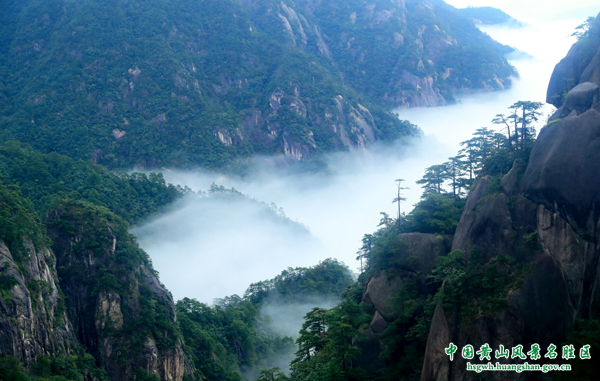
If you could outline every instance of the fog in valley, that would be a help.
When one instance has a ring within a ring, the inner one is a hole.
[[[187,296],[211,305],[213,299],[235,294],[242,295],[251,283],[272,278],[288,267],[311,266],[330,256],[344,262],[354,271],[358,271],[359,265],[355,258],[364,234],[375,232],[383,211],[395,219],[398,207],[391,202],[396,195],[396,178],[405,179],[407,201],[402,204],[403,211],[408,212],[419,199],[422,192],[416,181],[423,176],[425,168],[445,161],[460,149],[460,142],[468,139],[478,127],[494,127],[491,121],[497,113],[507,113],[510,105],[520,100],[545,102],[546,87],[555,64],[565,56],[574,39],[570,34],[588,15],[582,9],[577,19],[560,19],[546,12],[536,20],[531,13],[507,7],[506,12],[528,25],[522,28],[486,27],[481,29],[500,42],[518,48],[509,58],[520,74],[510,90],[491,93],[461,94],[459,104],[437,108],[396,110],[400,117],[418,125],[425,132],[421,138],[387,145],[374,145],[366,149],[329,155],[324,159],[329,170],[321,173],[298,171],[276,165],[282,160],[256,157],[252,160],[250,174],[243,177],[199,170],[186,172],[165,170],[163,174],[168,182],[187,186],[196,191],[207,191],[213,183],[237,190],[265,204],[245,198],[233,200],[221,197],[189,195],[172,207],[171,211],[133,229],[141,245],[150,255],[162,281],[177,300]],[[295,307],[270,304],[262,312],[278,323],[270,328],[278,334],[294,335],[301,326],[303,315],[314,306],[332,307],[337,301],[316,301]],[[553,108],[548,105],[538,131]],[[280,208],[295,224],[283,218]],[[451,2],[454,6],[467,6],[458,1]]]
[[[547,83],[554,65],[565,55],[574,40],[568,37],[581,20],[533,23],[528,19],[529,26],[517,29],[490,27],[483,29],[493,37],[530,55],[516,53],[511,63],[519,70],[521,77],[515,80],[512,89],[500,92],[464,95],[457,105],[435,108],[398,110],[400,117],[418,125],[424,132],[423,138],[390,146],[375,145],[366,150],[334,154],[327,157],[329,172],[318,174],[303,172],[297,173],[273,164],[276,160],[255,157],[252,174],[244,178],[199,170],[189,172],[163,171],[166,181],[188,186],[194,190],[207,191],[212,183],[235,188],[243,193],[269,204],[273,202],[283,209],[288,217],[305,225],[310,231],[310,237],[289,226],[281,226],[257,210],[256,206],[244,205],[242,201],[230,204],[221,199],[210,202],[205,198],[189,197],[174,206],[172,212],[151,221],[133,231],[142,246],[151,256],[162,280],[178,299],[188,296],[210,304],[214,298],[235,294],[242,295],[250,283],[273,277],[289,266],[311,266],[328,257],[338,258],[356,271],[359,265],[355,259],[363,235],[375,231],[383,211],[396,217],[396,205],[391,203],[395,195],[395,178],[405,178],[407,200],[402,207],[408,212],[419,199],[422,192],[415,182],[421,178],[426,167],[443,162],[460,148],[459,143],[467,139],[479,127],[495,127],[489,122],[498,113],[506,113],[508,106],[519,100],[544,101]]]

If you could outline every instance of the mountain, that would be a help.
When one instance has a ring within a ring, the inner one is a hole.
[[[516,27],[524,26],[523,23],[515,19],[503,11],[497,8],[486,6],[480,7],[476,7],[468,6],[470,7],[458,9],[459,14],[472,19],[476,24],[485,25],[494,25],[503,24],[507,26]]]
[[[527,349],[537,342],[544,352],[549,345],[575,344],[578,355],[583,344],[597,345],[598,310],[600,305],[594,291],[600,279],[597,264],[600,257],[598,243],[600,212],[595,202],[600,188],[594,164],[599,158],[595,136],[600,132],[600,99],[599,95],[600,49],[600,14],[590,26],[588,33],[575,44],[565,59],[556,66],[548,90],[549,97],[558,108],[547,126],[542,129],[526,165],[516,162],[512,169],[495,186],[493,177],[482,176],[471,191],[451,248],[467,255],[467,260],[473,261],[473,255],[479,255],[478,261],[487,266],[509,258],[515,269],[498,289],[503,304],[487,310],[480,305],[475,315],[468,309],[477,306],[467,301],[462,305],[438,303],[432,320],[421,380],[446,379],[475,379],[475,374],[466,371],[466,360],[457,356],[451,363],[443,350],[450,342],[480,346],[486,343],[495,348],[502,344],[509,348],[520,343]],[[563,379],[594,379],[597,367],[580,360],[571,361],[573,371]],[[583,72],[568,80],[562,77],[567,63],[576,75],[581,67]],[[475,288],[471,297],[486,297],[477,288],[485,289],[485,284],[470,284]],[[450,288],[453,279],[446,278],[444,288]],[[566,80],[568,84],[566,96],[562,90]],[[594,49],[595,55],[579,54]]]
[[[65,380],[84,381],[138,380],[143,381],[170,380],[241,380],[242,375],[255,377],[261,369],[276,366],[286,367],[296,349],[293,338],[301,325],[303,315],[314,306],[332,306],[352,280],[351,272],[344,264],[328,259],[311,268],[289,268],[273,279],[251,284],[243,298],[235,295],[218,300],[214,307],[186,298],[175,303],[170,293],[160,281],[147,254],[140,248],[128,230],[132,224],[156,215],[184,198],[252,205],[261,216],[306,236],[311,235],[304,226],[285,217],[282,209],[250,198],[234,190],[213,184],[207,193],[192,194],[191,190],[167,184],[161,176],[110,172],[98,165],[55,154],[43,154],[24,145],[13,142],[0,146],[0,169],[2,176],[0,187],[0,379],[27,381]]]
[[[188,188],[184,188],[166,183],[161,174],[152,173],[148,175],[137,173],[128,174],[120,172],[109,171],[99,165],[86,161],[73,159],[67,156],[54,153],[43,154],[17,142],[9,142],[0,146],[0,170],[3,182],[7,185],[18,186],[22,196],[32,202],[39,216],[44,216],[59,199],[83,200],[105,207],[132,225],[142,221],[151,215],[162,211],[184,195],[192,191]]]
[[[42,376],[57,375],[79,380],[110,380],[140,378],[156,373],[161,379],[182,380],[184,375],[192,372],[182,348],[182,339],[176,325],[174,304],[169,292],[160,284],[147,256],[137,245],[134,239],[127,231],[127,224],[108,210],[83,201],[66,201],[49,212],[45,226],[40,223],[31,204],[13,189],[0,184],[1,210],[1,250],[0,345],[4,364],[7,356],[11,356]],[[0,372],[6,371],[5,365],[1,365]],[[19,373],[19,365],[12,371]]]
[[[187,298],[174,303],[170,293],[161,283],[146,253],[141,250],[127,230],[128,224],[107,209],[84,201],[63,201],[48,212],[44,224],[40,223],[31,204],[14,190],[0,184],[0,350],[0,378],[8,380],[67,380],[86,381],[137,380],[146,381],[169,380],[241,380],[241,374],[257,374],[260,369],[283,364],[291,359],[295,350],[293,339],[281,333],[289,332],[289,319],[301,320],[306,310],[327,300],[332,306],[352,279],[348,268],[335,260],[328,259],[311,268],[289,268],[273,279],[252,284],[243,297],[235,295],[221,299],[212,307]],[[223,189],[216,197],[225,197]],[[278,321],[285,314],[287,321]]]
[[[20,140],[45,153],[54,152],[98,163],[110,168],[141,167],[146,168],[203,166],[216,168],[258,154],[281,154],[296,162],[326,151],[350,149],[419,133],[416,127],[387,112],[390,108],[440,105],[452,102],[458,90],[499,90],[510,86],[510,77],[516,74],[503,55],[512,50],[488,38],[444,1],[377,0],[367,4],[360,1],[255,1],[247,0],[201,1],[175,0],[106,1],[8,0],[0,12],[0,124],[2,141]]]
[[[276,367],[287,370],[297,348],[294,341],[303,322],[303,316],[315,306],[330,307],[337,303],[342,292],[353,282],[348,267],[335,260],[327,259],[312,267],[306,268],[288,268],[275,278],[251,284],[243,296],[233,295],[215,301],[215,305],[210,307],[193,299],[185,298],[177,302],[178,319],[188,352],[196,367],[196,374],[199,380],[222,381],[246,379],[255,380],[261,370]]]
[[[535,140],[527,130],[527,107],[540,107],[534,102],[517,102],[523,110],[515,106],[519,130],[517,136],[492,135],[487,142],[482,137],[490,132],[479,128],[468,155],[481,157],[466,164],[477,169],[460,218],[455,212],[460,194],[459,177],[449,176],[452,192],[443,192],[439,186],[443,181],[439,166],[430,166],[423,182],[426,193],[410,215],[394,220],[384,214],[378,232],[365,235],[359,255],[366,269],[335,308],[306,316],[299,344],[307,353],[297,352],[292,365],[291,381],[330,380],[546,380],[595,380],[599,371],[598,363],[585,358],[587,349],[600,346],[600,303],[596,290],[600,281],[600,208],[597,202],[600,190],[596,164],[600,161],[597,137],[600,129],[600,15],[590,21],[565,59],[557,65],[548,88],[548,97],[558,108]],[[484,366],[489,364],[511,367],[514,372],[504,372],[468,369],[468,364]],[[540,367],[538,371],[520,371],[526,364]],[[552,373],[549,364],[563,367]],[[484,358],[486,346],[490,349],[490,358]],[[410,230],[426,227],[427,233]]]

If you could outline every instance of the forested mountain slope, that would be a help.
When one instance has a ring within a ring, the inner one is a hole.
[[[261,211],[263,217],[292,227],[302,234],[310,235],[304,226],[285,217],[282,210],[214,183],[208,191],[194,194],[188,189],[167,184],[160,175],[112,173],[96,164],[53,153],[45,155],[16,142],[0,145],[0,364],[0,380],[47,380],[100,381],[134,379],[138,381],[174,380],[242,380],[242,374],[255,375],[263,368],[282,366],[293,357],[295,332],[277,327],[280,314],[300,321],[308,305],[326,302],[332,306],[352,279],[349,268],[333,259],[326,260],[311,268],[289,268],[274,279],[251,284],[243,298],[235,295],[220,300],[212,307],[187,298],[175,304],[168,290],[161,284],[149,258],[128,232],[128,226],[162,211],[184,196],[251,204]]]
[[[1,140],[22,140],[45,152],[53,151],[112,167],[221,166],[241,156],[280,153],[298,161],[322,151],[360,147],[378,140],[390,140],[417,133],[415,127],[386,112],[387,107],[436,106],[452,101],[456,89],[501,89],[509,86],[514,70],[502,56],[511,49],[494,42],[442,1],[377,0],[367,4],[360,1],[225,1],[152,0],[120,1],[8,0],[0,11],[0,115]]]
[[[519,27],[524,26],[524,24],[497,8],[487,6],[477,7],[468,6],[470,7],[458,9],[459,13],[473,20],[474,24],[493,25],[504,24],[513,27]]]
[[[50,212],[45,225],[41,224],[30,202],[20,196],[17,189],[0,184],[0,333],[0,378],[10,380],[27,380],[20,370],[19,362],[28,367],[29,372],[41,377],[58,376],[68,377],[59,379],[104,381],[136,378],[142,380],[155,372],[161,379],[182,380],[184,375],[194,372],[183,353],[181,337],[176,324],[174,303],[169,293],[159,282],[148,257],[137,245],[134,238],[127,231],[127,223],[108,210],[83,201],[64,201]]]

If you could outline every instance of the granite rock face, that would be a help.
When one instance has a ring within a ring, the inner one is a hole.
[[[20,221],[4,230],[3,237],[8,237],[7,243],[0,241],[0,356],[14,356],[28,368],[42,356],[59,357],[67,355],[79,355],[85,351],[95,357],[97,365],[104,369],[111,380],[129,380],[137,378],[140,369],[148,374],[155,374],[162,380],[181,381],[185,374],[194,373],[184,354],[182,339],[175,328],[175,308],[171,295],[158,280],[146,256],[127,232],[125,224],[108,210],[85,203],[60,204],[48,214],[45,227],[31,214],[26,216],[29,226]],[[24,237],[7,233],[11,227]]]
[[[4,243],[0,242],[0,277],[2,277],[2,289],[0,301],[0,353],[16,357],[25,364],[29,365],[41,355],[48,354],[68,353],[77,344],[70,321],[64,312],[64,299],[60,295],[58,276],[54,265],[55,261],[52,251],[45,247],[36,248],[31,242],[25,241],[25,247],[28,251],[28,256],[18,263],[11,252]]]
[[[78,339],[88,352],[93,355],[111,378],[117,380],[133,379],[140,368],[147,373],[158,375],[161,380],[180,381],[189,370],[181,339],[174,328],[176,317],[174,303],[170,294],[160,283],[144,258],[145,254],[132,240],[120,220],[109,212],[83,204],[61,205],[50,212],[46,221],[49,235],[53,241],[59,275],[61,279],[61,286],[66,297],[68,317],[74,322],[74,329]],[[128,361],[121,361],[125,355]]]
[[[565,97],[570,90],[581,83],[590,82],[600,86],[600,40],[591,38],[583,43],[577,43],[572,46],[567,55],[556,65],[551,77],[547,91],[546,101],[559,109],[565,102]],[[600,17],[597,17],[590,27],[591,29],[600,27]],[[565,114],[562,112],[557,115]]]
[[[379,321],[379,317],[390,322],[392,316],[391,299],[409,279],[418,278],[425,283],[425,277],[435,266],[437,258],[448,253],[449,244],[452,240],[451,236],[446,235],[442,236],[438,235],[421,233],[403,233],[397,237],[404,245],[404,252],[397,257],[397,261],[412,260],[399,268],[388,270],[383,270],[376,274],[372,274],[367,284],[363,297],[362,302],[373,306],[377,312],[373,321]]]
[[[563,341],[572,329],[576,319],[597,319],[600,303],[594,295],[600,279],[600,246],[598,238],[600,233],[600,173],[597,168],[600,161],[600,104],[597,74],[600,69],[599,55],[585,56],[584,48],[576,43],[565,59],[557,65],[548,89],[548,101],[559,107],[549,124],[542,129],[524,171],[517,164],[501,179],[499,188],[493,187],[489,177],[480,177],[471,191],[451,248],[469,254],[475,246],[489,259],[500,254],[515,258],[528,268],[520,282],[508,291],[505,306],[491,314],[483,311],[469,322],[465,317],[465,312],[438,304],[432,321],[421,380],[477,380],[476,373],[466,371],[466,361],[460,356],[451,363],[443,351],[449,343],[470,344],[477,348],[487,342],[493,349],[502,344],[506,347],[521,344],[527,348],[534,342],[542,346]],[[491,372],[485,378],[492,380],[526,380],[535,375],[527,374]],[[582,78],[568,86],[565,79]],[[563,97],[562,89],[569,90]]]
[[[452,236],[417,233],[405,233],[397,235],[396,239],[400,241],[403,249],[394,259],[396,264],[385,270],[372,270],[362,298],[362,303],[374,309],[374,314],[369,328],[365,333],[368,339],[356,344],[361,350],[360,366],[369,372],[374,372],[380,364],[379,354],[384,347],[376,335],[381,334],[396,319],[393,298],[402,288],[409,284],[417,286],[425,296],[427,292],[427,276],[435,266],[438,258],[447,254],[452,241]]]

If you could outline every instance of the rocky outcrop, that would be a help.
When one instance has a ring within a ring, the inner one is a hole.
[[[568,92],[580,83],[591,82],[600,85],[600,40],[596,35],[600,28],[600,13],[589,28],[590,34],[577,43],[572,46],[567,55],[556,65],[551,77],[547,91],[546,101],[558,108],[562,106]],[[558,117],[562,117],[565,113],[561,112]]]
[[[59,206],[49,213],[46,223],[49,235],[53,241],[58,273],[66,300],[67,314],[70,320],[74,322],[74,331],[79,341],[97,360],[100,365],[113,380],[132,380],[140,369],[149,374],[157,374],[161,380],[180,381],[190,370],[182,348],[183,344],[175,327],[175,309],[171,295],[160,283],[151,269],[147,256],[137,245],[127,231],[125,223],[105,209],[81,201]]]
[[[407,281],[417,279],[425,283],[425,278],[434,268],[438,257],[447,254],[453,236],[418,233],[405,233],[398,235],[397,239],[401,242],[403,249],[400,254],[394,257],[394,263],[385,270],[378,270],[378,266],[374,264],[374,268],[370,273],[370,277],[363,295],[362,303],[373,306],[377,312],[373,321],[378,321],[382,318],[391,323],[393,316],[392,298],[403,286]]]
[[[581,44],[576,44],[555,70],[548,90],[549,100],[559,107],[549,124],[541,130],[526,167],[517,162],[501,180],[485,177],[479,178],[471,191],[451,248],[469,254],[475,251],[484,254],[484,262],[495,261],[500,254],[513,259],[522,268],[521,278],[506,290],[504,307],[493,311],[480,308],[477,315],[468,318],[464,309],[440,303],[436,307],[429,336],[421,380],[470,380],[478,378],[475,373],[466,371],[466,360],[457,355],[451,363],[443,350],[452,342],[460,346],[471,344],[476,348],[487,342],[494,349],[501,344],[506,347],[522,344],[526,349],[536,342],[542,347],[564,341],[577,319],[597,319],[600,305],[595,294],[600,281],[600,207],[598,202],[600,193],[597,165],[600,160],[600,121],[598,83],[590,81],[600,68],[596,59],[587,62],[581,54]],[[535,376],[530,374],[501,374],[489,371],[485,379],[495,380],[506,379],[524,380]],[[587,75],[569,87],[570,91],[563,97],[553,96],[566,85],[565,76],[580,76],[584,71]]]
[[[563,341],[578,314],[571,297],[573,283],[578,283],[581,271],[573,279],[555,259],[562,256],[561,251],[556,251],[557,244],[550,242],[549,233],[556,239],[565,235],[565,231],[541,232],[549,224],[539,220],[549,212],[541,205],[537,205],[519,193],[511,194],[505,189],[497,192],[488,176],[479,179],[471,193],[457,229],[452,248],[467,253],[483,253],[482,263],[493,264],[502,255],[515,259],[524,271],[518,287],[510,289],[506,295],[505,306],[499,310],[490,310],[480,307],[475,318],[466,311],[465,306],[451,307],[439,302],[435,310],[429,335],[421,380],[475,380],[475,373],[466,371],[466,360],[457,355],[451,363],[443,350],[452,342],[461,347],[469,343],[477,348],[486,343],[496,349],[502,344],[506,347],[522,344],[527,347],[534,342],[547,347],[550,343]],[[517,165],[500,182],[510,184],[510,178],[516,176]],[[507,376],[492,372],[487,376],[491,380],[505,380]],[[521,375],[515,374],[513,380],[524,379]],[[571,256],[566,262],[574,261]],[[564,244],[577,244],[573,241]]]
[[[395,83],[390,83],[390,91],[384,95],[384,99],[400,108],[417,107],[431,107],[445,105],[449,102],[444,97],[439,89],[434,86],[434,81],[433,76],[419,77],[403,69],[400,76],[395,79]]]
[[[51,355],[68,354],[77,344],[69,319],[64,312],[64,298],[60,295],[60,291],[53,253],[45,246],[37,247],[30,241],[25,241],[25,249],[29,254],[17,262],[11,252],[5,244],[0,241],[0,353],[4,356],[8,355],[16,357],[26,365],[31,365],[40,355]]]
[[[377,263],[373,263],[368,282],[362,297],[362,303],[374,309],[374,314],[369,328],[364,333],[367,339],[363,341],[359,341],[355,344],[360,348],[362,355],[359,361],[361,367],[369,372],[374,372],[380,364],[379,354],[382,349],[382,345],[376,336],[384,332],[389,325],[395,321],[398,308],[394,305],[393,298],[404,287],[408,285],[417,287],[422,295],[427,296],[427,277],[435,266],[438,258],[447,254],[452,240],[452,236],[417,233],[405,233],[397,236],[396,238],[402,248],[398,254],[394,255],[393,262],[382,271]]]

